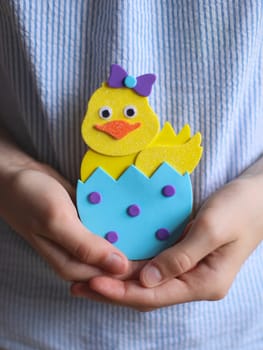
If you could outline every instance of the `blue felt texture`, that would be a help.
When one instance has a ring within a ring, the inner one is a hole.
[[[168,163],[163,163],[155,172],[150,179],[147,177],[134,166],[130,166],[116,181],[101,168],[97,168],[91,176],[87,179],[85,183],[79,180],[77,186],[77,206],[80,218],[84,225],[92,232],[102,237],[106,236],[107,232],[114,231],[118,233],[118,241],[113,244],[119,249],[131,260],[139,260],[151,258],[170,246],[175,243],[182,233],[192,211],[192,189],[190,177],[187,173],[183,176],[178,173]],[[166,240],[162,242],[156,238],[156,231],[161,228],[167,228],[172,235]],[[171,185],[175,187],[176,191],[175,195],[171,197],[165,197],[162,193],[162,188],[167,185]],[[89,203],[88,196],[91,192],[99,192],[101,196],[101,202],[98,204]],[[127,214],[127,208],[134,204],[138,205],[141,210],[138,216],[132,217]]]

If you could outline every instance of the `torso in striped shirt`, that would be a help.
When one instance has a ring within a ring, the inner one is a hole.
[[[262,154],[263,108],[262,66],[263,10],[261,0],[225,1],[136,0],[132,1],[75,1],[63,0],[55,1],[5,0],[0,3],[0,96],[3,102],[1,119],[23,147],[39,159],[52,165],[74,183],[79,176],[79,167],[85,148],[80,135],[80,126],[90,94],[107,78],[111,62],[124,66],[130,74],[138,75],[153,71],[158,77],[149,100],[162,121],[170,121],[178,132],[187,122],[192,126],[193,132],[200,131],[203,135],[204,156],[200,165],[192,176],[196,208],[214,191],[239,174]],[[37,255],[2,223],[1,228],[3,242],[0,246],[0,268],[3,284],[0,289],[0,312],[5,320],[0,322],[0,347],[14,349],[144,349],[252,349],[263,348],[262,316],[263,312],[262,245],[249,259],[238,276],[227,298],[215,303],[202,302],[180,305],[145,314],[122,308],[99,304],[84,300],[73,300],[68,296],[67,285],[57,279]]]

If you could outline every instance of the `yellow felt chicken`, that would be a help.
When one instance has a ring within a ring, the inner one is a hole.
[[[181,174],[190,173],[195,169],[202,155],[201,136],[198,132],[192,138],[189,125],[187,125],[176,135],[170,124],[166,123],[160,132],[159,119],[150,106],[147,97],[150,93],[152,85],[156,77],[150,73],[136,78],[127,74],[119,65],[112,65],[109,80],[96,90],[90,99],[85,117],[82,124],[82,136],[89,149],[83,159],[81,166],[81,181],[86,181],[96,168],[101,167],[116,180],[132,163],[149,178],[164,161],[168,163]]]

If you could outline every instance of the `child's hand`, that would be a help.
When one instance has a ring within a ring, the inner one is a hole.
[[[192,226],[183,240],[160,254],[145,265],[140,272],[139,280],[131,280],[121,281],[114,278],[103,276],[92,278],[88,284],[78,283],[72,286],[72,294],[78,296],[86,296],[97,300],[111,302],[132,307],[144,311],[180,303],[199,300],[215,300],[223,298],[227,293],[233,281],[241,266],[251,253],[263,239],[263,177],[257,173],[259,169],[256,167],[255,175],[243,176],[224,187],[213,195],[204,205],[193,222]]]
[[[107,241],[91,233],[81,224],[71,197],[74,198],[75,192],[69,183],[53,169],[46,165],[41,164],[35,161],[16,148],[4,135],[0,140],[0,216],[38,251],[63,279],[73,281],[87,280],[91,277],[102,273],[101,269],[111,273],[124,273],[128,265],[127,258]]]

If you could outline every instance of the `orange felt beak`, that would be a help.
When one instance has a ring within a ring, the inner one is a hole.
[[[125,121],[120,120],[116,120],[114,121],[110,121],[103,124],[97,124],[93,127],[98,130],[103,132],[111,136],[116,139],[121,139],[127,135],[127,134],[136,129],[142,124],[138,122],[137,123],[131,124]]]

